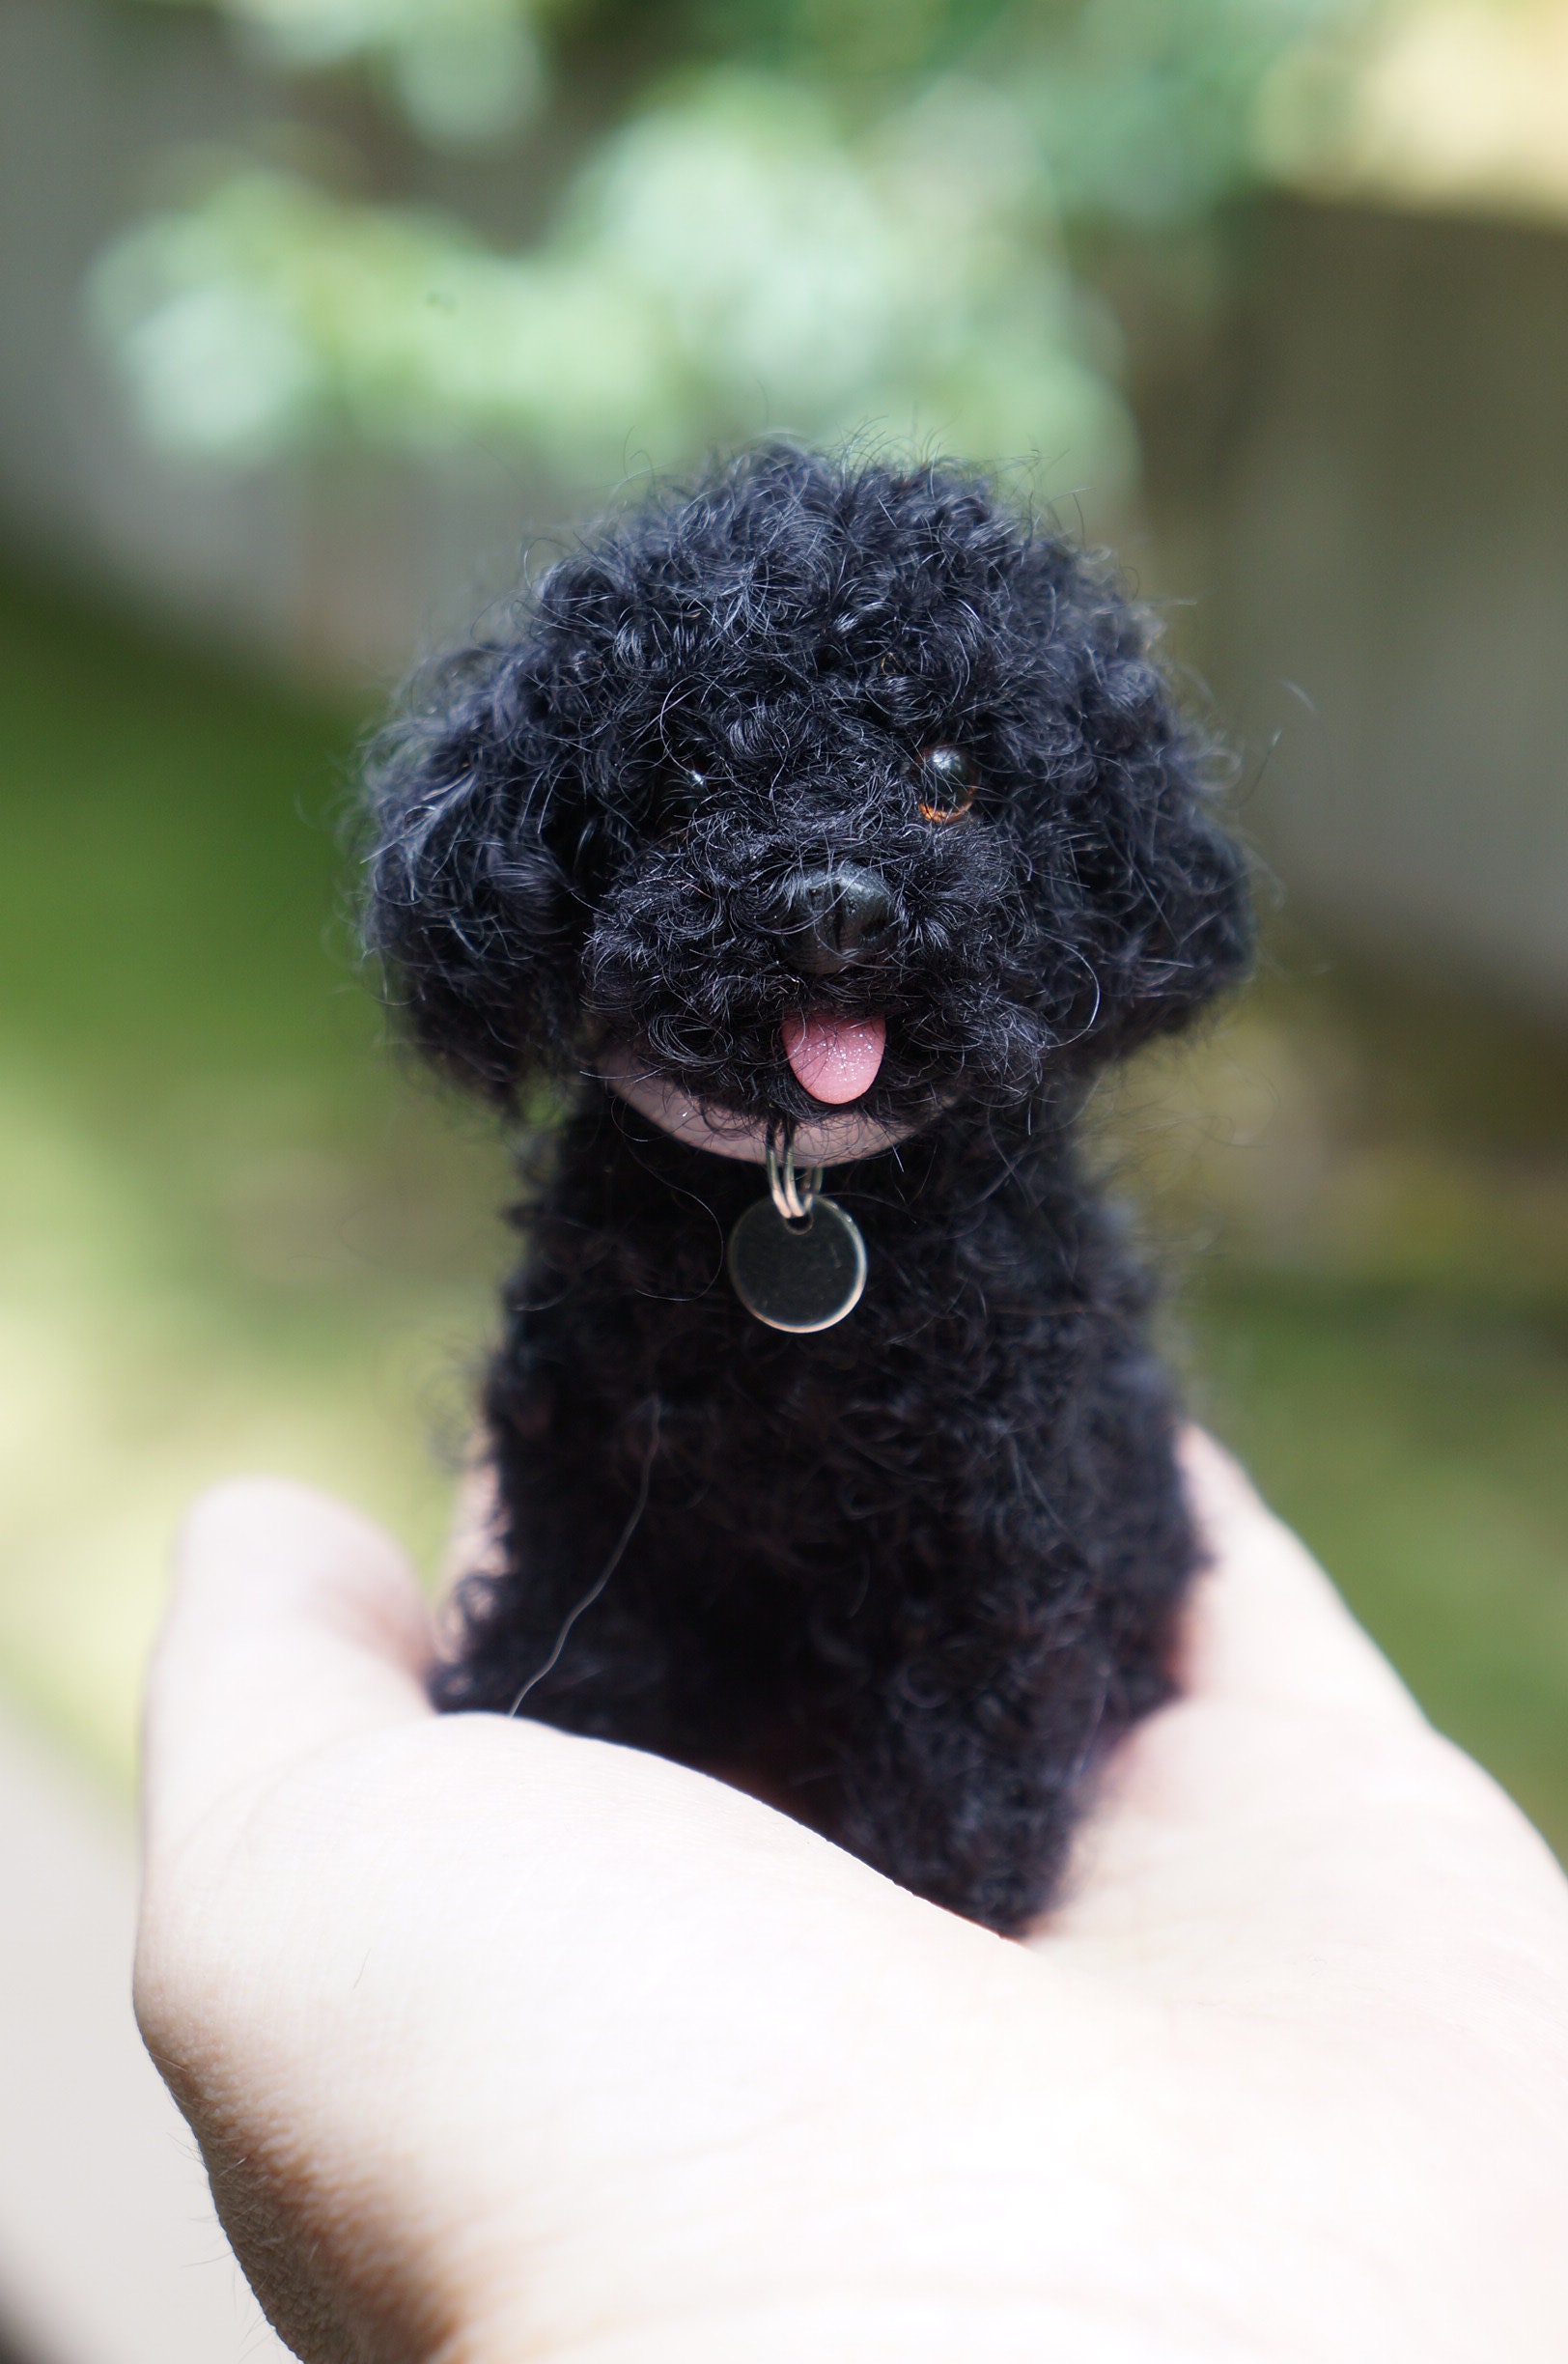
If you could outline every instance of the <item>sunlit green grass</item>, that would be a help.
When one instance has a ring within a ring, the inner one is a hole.
[[[118,1780],[129,1772],[138,1672],[163,1591],[168,1544],[184,1499],[225,1469],[266,1465],[342,1488],[396,1524],[428,1560],[444,1521],[450,1466],[499,1259],[502,1177],[486,1130],[436,1100],[382,1053],[378,1013],[357,983],[342,912],[345,861],[337,827],[351,768],[353,722],[300,707],[14,585],[0,611],[0,740],[5,827],[0,916],[0,1682]]]
[[[340,1488],[386,1519],[432,1563],[506,1240],[497,1220],[505,1172],[484,1121],[436,1097],[384,1053],[377,1011],[356,981],[341,909],[348,864],[337,827],[350,780],[354,727],[15,584],[0,605],[0,760],[5,830],[0,914],[0,1686],[120,1784],[129,1778],[138,1673],[161,1597],[169,1538],[188,1492],[227,1468],[268,1466]],[[1302,1210],[1280,1217],[1282,1179],[1302,1158],[1216,1150],[1221,1254],[1195,1259],[1188,1322],[1195,1398],[1324,1558],[1439,1723],[1483,1758],[1568,1849],[1568,1329],[1558,1294],[1532,1306],[1517,1256],[1502,1277],[1455,1226],[1413,1266],[1376,1228],[1389,1163],[1360,1167],[1303,1260]],[[1248,1092],[1292,1112],[1289,1046],[1252,1051]],[[1201,1057],[1187,1114],[1160,1118],[1204,1129]],[[1343,1207],[1371,1207],[1359,1234]]]
[[[1568,1857],[1568,1323],[1490,1307],[1483,1301],[1267,1275],[1207,1292],[1198,1311],[1202,1370],[1198,1384],[1215,1422],[1247,1460],[1279,1511],[1306,1535],[1436,1722],[1486,1762]]]

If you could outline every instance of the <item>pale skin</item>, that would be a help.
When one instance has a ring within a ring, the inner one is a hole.
[[[1216,1559],[1187,1620],[1181,1699],[1122,1745],[1085,1832],[1067,1902],[1025,1948],[914,1900],[763,1803],[655,1759],[487,1715],[435,1719],[420,1686],[432,1641],[419,1592],[395,1544],[341,1505],[282,1482],[233,1483],[197,1506],[151,1685],[147,1743],[147,1874],[136,1996],[146,2037],[203,2144],[223,2219],[268,2312],[310,2364],[1555,2364],[1568,2354],[1568,1886],[1540,1840],[1484,1774],[1433,1732],[1307,1555],[1212,1444],[1188,1440],[1189,1482]]]

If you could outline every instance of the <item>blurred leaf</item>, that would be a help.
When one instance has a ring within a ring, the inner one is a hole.
[[[378,73],[415,134],[439,147],[491,140],[516,129],[532,113],[543,94],[545,76],[540,26],[571,5],[571,0],[215,0],[262,58],[285,71],[313,71],[365,64]],[[160,5],[191,5],[193,0],[160,0]]]
[[[171,447],[249,461],[307,439],[351,436],[387,447],[423,450],[496,434],[514,436],[571,479],[624,464],[630,438],[662,467],[686,462],[712,442],[779,427],[832,440],[865,428],[1011,454],[1040,450],[1105,485],[1125,482],[1134,447],[1126,412],[1090,349],[1097,323],[1061,265],[1026,124],[1007,102],[978,86],[943,83],[857,140],[845,140],[824,102],[784,82],[716,73],[630,123],[595,151],[541,246],[511,258],[484,248],[456,222],[426,212],[345,204],[284,173],[238,168],[189,208],[137,224],[98,267],[93,310],[126,371],[149,433]]]
[[[748,56],[798,71],[813,67],[829,78],[853,80],[920,75],[951,66],[996,23],[1017,13],[1013,0],[687,0],[677,10],[694,45],[712,56]]]
[[[1281,58],[1330,25],[1372,14],[1368,0],[1084,0],[1080,6],[1044,0],[1017,89],[1054,181],[1064,214],[1106,218],[1152,230],[1197,220],[1255,172],[1251,115],[1261,87]]]

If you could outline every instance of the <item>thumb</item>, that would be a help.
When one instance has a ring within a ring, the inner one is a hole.
[[[423,1679],[432,1653],[427,1617],[408,1561],[385,1532],[329,1496],[282,1480],[233,1479],[197,1500],[177,1546],[175,1593],[150,1672],[145,1707],[143,1763],[145,1842],[150,1877],[213,1807],[331,1743],[430,1714]]]

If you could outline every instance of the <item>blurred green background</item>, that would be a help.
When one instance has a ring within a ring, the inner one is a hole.
[[[1428,1707],[1568,1850],[1568,800],[1562,774],[1568,463],[1561,434],[1568,16],[1551,6],[1372,7],[1342,0],[462,0],[18,5],[0,32],[15,186],[0,243],[19,325],[0,385],[0,740],[7,858],[0,867],[1,1690],[122,1787],[132,1764],[135,1687],[182,1501],[232,1466],[279,1467],[347,1492],[390,1521],[433,1568],[507,1245],[503,1144],[394,1054],[353,962],[348,850],[356,744],[404,661],[592,503],[768,426],[994,455],[1072,529],[1114,538],[1234,734],[1240,814],[1279,882],[1257,991],[1197,1044],[1142,1063],[1105,1097],[1101,1150],[1173,1277],[1169,1331],[1195,1402],[1317,1549]]]

